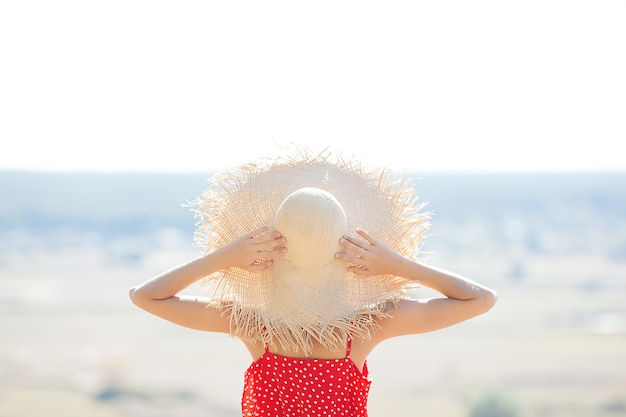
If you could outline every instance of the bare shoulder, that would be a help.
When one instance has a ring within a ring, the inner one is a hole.
[[[131,290],[131,299],[137,306],[153,314],[166,320],[184,327],[202,331],[225,333],[229,333],[230,329],[229,319],[220,306],[212,303],[206,298],[191,296],[174,296],[161,300],[157,300],[144,297],[134,297]]]
[[[462,300],[443,297],[441,298],[419,299],[405,299],[389,304],[386,310],[389,316],[379,320],[380,329],[373,335],[374,343],[379,343],[387,339],[399,336],[424,333],[434,331],[457,324],[486,312],[492,304],[482,304],[473,300]]]

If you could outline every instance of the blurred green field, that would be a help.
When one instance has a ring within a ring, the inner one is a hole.
[[[238,417],[244,369],[251,363],[243,344],[228,336],[196,332],[178,327],[140,311],[127,300],[127,289],[164,269],[195,256],[195,251],[157,251],[134,265],[113,264],[96,251],[52,251],[3,254],[0,269],[0,417],[126,417],[195,416]],[[486,315],[442,331],[387,341],[368,360],[374,380],[370,397],[370,416],[385,417],[392,415],[466,417],[477,402],[498,402],[513,413],[500,416],[537,417],[626,417],[626,262],[580,257],[524,257],[524,279],[518,282],[507,277],[512,264],[508,258],[496,258],[487,265],[479,260],[435,258],[431,261],[486,283],[499,291],[499,304]]]

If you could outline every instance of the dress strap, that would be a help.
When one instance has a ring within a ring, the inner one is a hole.
[[[351,349],[352,340],[351,336],[348,336],[347,341],[346,354],[346,358],[348,358],[350,357]]]

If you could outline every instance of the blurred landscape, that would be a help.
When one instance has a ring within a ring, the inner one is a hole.
[[[423,250],[429,263],[464,274],[498,290],[499,302],[488,314],[445,330],[388,341],[373,353],[368,363],[374,379],[370,399],[370,416],[521,417],[626,417],[626,173],[593,173],[583,174],[425,174],[416,185],[421,201],[427,201],[433,224]],[[243,374],[251,360],[242,344],[233,338],[180,328],[137,309],[127,298],[128,288],[201,253],[193,244],[194,217],[182,204],[204,191],[209,174],[72,174],[12,172],[0,172],[0,417],[155,417],[238,416]]]

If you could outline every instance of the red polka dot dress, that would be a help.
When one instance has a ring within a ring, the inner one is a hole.
[[[367,400],[371,382],[365,362],[362,373],[349,357],[351,341],[349,339],[346,357],[339,359],[302,359],[281,356],[271,353],[266,346],[264,354],[249,367],[245,373],[244,390],[242,400],[242,417],[258,416],[269,417],[367,417]]]

